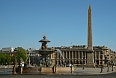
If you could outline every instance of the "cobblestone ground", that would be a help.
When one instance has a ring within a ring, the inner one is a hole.
[[[80,75],[0,75],[0,78],[116,78],[116,75],[84,75],[78,76]],[[115,72],[115,74],[116,74],[116,73]]]
[[[26,75],[4,75],[10,73],[11,74],[12,74],[11,70],[12,72],[12,69],[2,69],[4,68],[0,69],[0,73],[3,73],[1,74],[0,74],[0,78],[116,78],[116,67],[114,67],[114,71],[112,71],[111,72],[111,67],[109,72],[107,72],[107,67],[103,69],[103,71],[104,72],[100,73],[100,68],[85,68],[84,70],[80,67],[76,68],[75,69],[76,74],[73,73],[72,75],[69,71],[69,73],[57,74],[48,74],[44,75],[46,74],[41,75],[37,74],[35,75],[31,74],[30,76],[30,74]],[[6,72],[7,70],[7,73]]]
[[[113,72],[111,67],[109,68],[109,72],[107,72],[108,68],[106,67],[104,67],[102,73],[99,72],[101,72],[101,68],[86,68],[83,70],[82,68],[79,67],[75,68],[75,72],[79,74],[106,74],[116,72],[116,67],[113,68]]]

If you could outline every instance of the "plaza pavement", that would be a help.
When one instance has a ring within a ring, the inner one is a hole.
[[[101,75],[103,74],[107,74],[116,72],[116,67],[113,68],[113,72],[111,67],[110,66],[109,71],[108,73],[107,70],[109,68],[105,67],[104,67],[102,72],[101,73],[101,68],[86,68],[85,66],[84,70],[82,67],[76,67],[74,71],[75,72],[70,73],[72,72],[67,72],[59,73],[61,72],[54,74],[57,75],[97,75],[101,74]],[[52,74],[46,74],[49,75],[54,75]]]
[[[110,66],[109,71],[108,73],[107,70],[109,68],[106,67],[103,68],[103,72],[101,74],[100,71],[101,73],[101,68],[86,68],[85,66],[84,70],[82,67],[76,67],[74,72],[70,73],[72,72],[66,72],[60,73],[60,72],[55,74],[51,73],[42,73],[42,75],[92,75],[103,74],[107,74],[111,73],[116,72],[116,67],[113,68],[113,72],[111,67]],[[12,68],[0,68],[0,75],[3,74],[12,74]],[[34,74],[34,73],[33,72],[33,74]],[[36,74],[37,74],[37,73],[36,72]]]
[[[75,73],[73,74],[84,75],[89,75],[102,74],[107,74],[111,73],[116,72],[116,67],[113,68],[113,72],[111,67],[110,66],[109,71],[110,72],[107,72],[108,68],[106,67],[104,67],[102,72],[101,73],[101,68],[85,68],[87,67],[83,68],[85,69],[78,67],[76,68],[75,69]]]

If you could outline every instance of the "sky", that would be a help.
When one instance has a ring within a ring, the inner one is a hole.
[[[18,47],[22,47],[26,49],[31,48],[38,49],[41,47],[41,43],[37,42],[42,39],[45,34],[46,38],[52,42],[48,43],[48,47],[70,46],[75,45],[87,45],[87,39],[88,19],[88,6],[91,5],[92,9],[92,30],[93,42],[93,46],[106,46],[114,51],[116,51],[116,6],[116,0],[0,0],[0,49],[7,47],[11,47],[15,48]]]

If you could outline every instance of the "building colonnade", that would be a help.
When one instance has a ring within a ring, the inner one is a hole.
[[[62,54],[58,53],[57,54],[57,65],[63,64],[65,62],[68,64],[80,65],[84,65],[82,64],[86,65],[87,63],[87,51],[63,51],[62,49]],[[93,54],[93,62],[96,66],[97,65],[105,64],[105,60],[104,62],[105,58],[105,53],[104,55],[103,51],[99,50],[101,51],[94,51]],[[52,57],[51,57],[54,61],[55,57],[55,53],[51,54]]]

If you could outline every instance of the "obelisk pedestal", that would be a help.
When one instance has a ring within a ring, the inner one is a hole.
[[[94,62],[94,55],[92,50],[88,50],[87,53],[87,67],[95,67]]]

